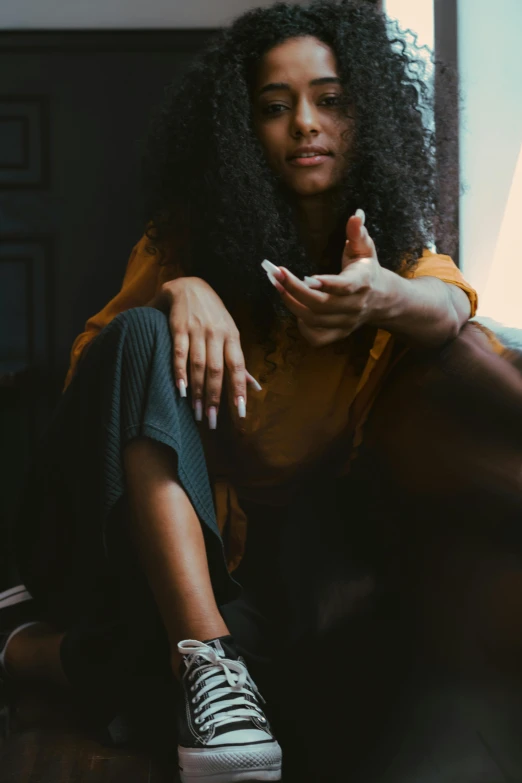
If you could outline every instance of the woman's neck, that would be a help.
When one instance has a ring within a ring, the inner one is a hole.
[[[336,225],[336,214],[334,206],[334,198],[331,192],[314,196],[303,197],[297,201],[297,208],[296,212],[298,225],[306,247],[311,259],[320,262],[328,244],[329,238]]]

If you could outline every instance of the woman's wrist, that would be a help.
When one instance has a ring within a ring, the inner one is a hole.
[[[380,279],[373,293],[370,311],[367,319],[367,323],[382,328],[386,328],[396,320],[404,311],[408,298],[409,290],[403,285],[409,282],[395,273],[385,268],[381,268],[379,277]]]
[[[450,293],[451,286],[436,278],[426,277],[415,279],[408,279],[383,268],[385,283],[381,289],[381,294],[376,297],[376,303],[368,320],[373,325],[391,332],[421,345],[434,346],[442,344],[456,335],[461,327]]]
[[[147,306],[152,307],[168,314],[172,303],[172,293],[170,285],[166,284],[163,284],[160,289],[152,299],[147,304]]]

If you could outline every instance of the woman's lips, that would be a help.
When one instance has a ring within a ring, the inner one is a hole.
[[[290,165],[301,167],[314,166],[319,165],[325,162],[332,154],[319,154],[309,157],[296,157],[287,159]]]

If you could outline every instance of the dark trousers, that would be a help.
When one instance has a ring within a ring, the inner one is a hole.
[[[210,575],[219,608],[267,702],[267,713],[284,734],[297,736],[304,757],[309,728],[302,715],[314,716],[334,683],[340,719],[351,712],[354,725],[364,723],[361,710],[366,709],[368,721],[377,721],[371,706],[386,686],[398,687],[402,671],[407,670],[413,630],[407,592],[408,573],[401,558],[408,546],[408,519],[426,511],[425,497],[431,497],[431,515],[452,522],[461,515],[476,480],[451,453],[454,442],[441,445],[429,416],[406,439],[401,428],[414,411],[437,411],[453,436],[462,434],[461,454],[469,445],[470,434],[492,399],[488,388],[472,411],[463,389],[450,377],[455,350],[468,350],[459,337],[454,347],[420,360],[414,357],[388,381],[389,392],[379,399],[369,424],[368,441],[349,479],[322,479],[303,485],[288,508],[278,510],[247,504],[249,527],[245,560],[231,576],[226,569],[222,542],[216,523],[203,451],[190,405],[176,393],[173,381],[171,340],[166,316],[151,308],[137,308],[118,315],[90,347],[40,443],[28,476],[16,529],[18,564],[21,576],[49,620],[66,631],[62,648],[63,667],[73,686],[92,701],[99,701],[102,717],[117,735],[113,719],[130,691],[135,702],[137,690],[162,692],[170,677],[168,643],[158,612],[130,542],[122,451],[133,437],[148,437],[171,448],[177,455],[178,478],[197,512],[205,537]],[[500,399],[512,405],[505,422],[500,413],[482,434],[505,455],[514,439],[513,412],[520,403],[514,376]],[[520,510],[520,493],[505,472],[500,482],[492,480],[487,499],[504,502],[506,518]],[[454,459],[463,480],[449,491],[438,492],[439,477],[455,478]],[[492,358],[479,355],[478,365],[466,368],[482,378]],[[353,709],[353,691],[362,683],[359,711]],[[447,455],[450,469],[443,469],[431,455]],[[447,389],[457,386],[462,398],[447,400]],[[352,709],[343,704],[349,692]],[[514,446],[514,465],[521,452]]]
[[[350,508],[348,524],[358,520],[355,484],[347,497],[345,483],[325,478],[300,490],[290,508],[276,509],[246,504],[249,521],[247,549],[242,565],[231,575],[227,572],[222,541],[217,526],[203,451],[191,408],[175,389],[172,374],[172,347],[167,318],[152,308],[135,308],[119,315],[105,328],[90,347],[41,440],[28,473],[16,527],[17,562],[22,579],[39,604],[44,618],[66,631],[61,650],[64,671],[79,695],[98,706],[101,721],[111,725],[113,738],[126,736],[110,722],[116,713],[137,700],[137,690],[162,692],[170,678],[168,641],[146,579],[139,566],[129,538],[129,519],[122,455],[125,445],[136,437],[148,437],[171,448],[177,456],[177,475],[200,520],[205,538],[210,575],[219,609],[267,702],[267,714],[291,730],[296,715],[312,706],[310,690],[324,664],[324,652],[312,640],[325,624],[324,606],[333,574],[342,575],[345,585],[356,584],[353,602],[363,614],[374,584],[352,552],[346,525],[346,509]],[[336,606],[335,621],[341,623],[343,613]]]

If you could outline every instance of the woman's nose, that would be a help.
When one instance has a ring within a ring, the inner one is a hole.
[[[314,105],[307,101],[300,101],[295,110],[293,118],[293,131],[294,135],[308,135],[314,133],[318,133],[320,130],[320,125],[316,110]]]

